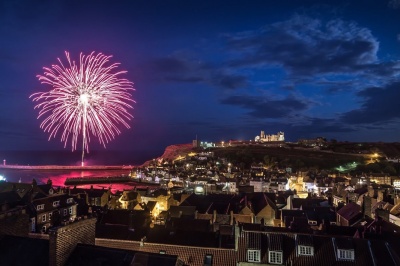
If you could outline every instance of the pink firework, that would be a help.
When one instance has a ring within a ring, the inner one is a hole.
[[[81,53],[78,64],[71,60],[69,53],[65,52],[67,60],[66,66],[58,57],[59,65],[54,65],[50,68],[44,67],[44,75],[36,75],[42,84],[47,84],[52,87],[51,91],[34,93],[29,97],[35,102],[40,102],[34,107],[40,109],[38,119],[44,117],[40,127],[50,134],[49,139],[56,136],[58,132],[62,132],[61,139],[65,148],[70,138],[72,146],[72,151],[76,150],[78,136],[82,135],[82,166],[85,152],[89,152],[89,144],[91,135],[97,138],[101,144],[105,147],[107,143],[121,133],[118,127],[120,125],[130,128],[128,121],[133,117],[129,112],[132,107],[133,100],[130,93],[133,89],[133,83],[118,76],[127,72],[125,71],[114,72],[119,63],[108,64],[110,56],[106,56],[101,53],[96,54],[93,52],[86,56]]]

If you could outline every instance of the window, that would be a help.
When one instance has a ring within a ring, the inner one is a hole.
[[[203,265],[206,266],[211,266],[213,265],[212,260],[213,262],[213,255],[211,254],[206,254],[204,257],[204,261]]]
[[[46,226],[43,226],[41,230],[42,233],[45,233],[46,231]]]
[[[31,218],[31,231],[34,232],[36,231],[36,220],[33,216],[33,218]]]
[[[54,201],[53,203],[53,207],[58,207],[60,205],[60,201]]]
[[[39,204],[41,205],[37,205],[36,209],[39,210],[43,210],[44,208],[44,204]]]
[[[68,198],[66,202],[69,203],[73,203],[73,198]]]
[[[269,263],[274,264],[282,264],[282,252],[273,251],[269,251]]]
[[[311,246],[307,246],[299,245],[298,248],[298,255],[314,255],[313,252],[313,247]]]
[[[43,215],[42,216],[42,222],[46,222],[46,214],[45,214]]]
[[[339,249],[337,250],[338,258],[338,259],[345,260],[354,260],[354,250],[349,250]]]
[[[66,216],[68,212],[67,208],[66,210],[65,208],[63,214],[64,212],[64,216]]]
[[[51,211],[48,215],[49,222],[51,219],[52,215]]]
[[[71,206],[69,209],[69,214],[73,214],[72,213],[73,208]]]
[[[247,249],[247,261],[250,262],[260,262],[260,250],[249,249],[248,251]]]

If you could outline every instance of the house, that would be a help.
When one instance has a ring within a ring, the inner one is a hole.
[[[335,237],[323,235],[304,234],[287,232],[274,232],[265,227],[258,230],[251,225],[243,224],[239,226],[237,237],[237,265],[298,265],[302,266],[337,265],[399,265],[400,259],[395,250],[391,245],[381,240],[377,240],[357,239],[345,237]]]
[[[89,206],[94,207],[92,206],[103,207],[107,205],[108,205],[111,196],[111,192],[110,188],[106,189],[105,188],[99,189],[94,189],[92,185],[89,189],[78,188],[74,187],[74,188],[68,190],[68,194],[73,195],[80,196],[81,198],[85,198],[86,201],[88,205]]]
[[[150,193],[146,193],[145,195],[141,195],[141,201],[146,204],[149,207],[153,206],[150,204],[149,206],[148,202],[156,202],[157,207],[158,211],[157,215],[154,217],[158,216],[158,213],[168,210],[170,206],[170,200],[171,196],[168,190],[164,189],[158,189]]]
[[[245,214],[254,214],[254,223],[261,223],[261,222],[265,225],[273,225],[276,217],[277,212],[277,208],[275,202],[275,193],[255,192],[250,194],[246,194],[245,196],[247,199],[247,203],[241,211],[240,213]]]
[[[72,221],[77,217],[77,204],[72,196],[65,194],[53,194],[53,195],[46,197],[34,199],[29,203],[27,211],[30,217],[30,228],[31,232],[38,232],[47,233],[50,226],[58,225],[63,222]]]
[[[26,210],[26,204],[23,203],[19,195],[14,191],[9,191],[0,193],[0,235],[5,234],[19,236],[27,236],[29,232],[29,216]]]
[[[139,193],[135,191],[131,190],[125,190],[127,191],[123,191],[121,196],[118,199],[119,204],[120,202],[120,208],[122,209],[126,209],[131,210],[135,208],[135,206],[141,203],[141,197]]]
[[[361,206],[355,203],[351,202],[350,202],[337,211],[337,223],[338,225],[347,226],[351,226],[358,222],[363,216],[363,214],[361,210]]]

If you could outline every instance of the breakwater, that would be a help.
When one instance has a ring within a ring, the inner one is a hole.
[[[157,186],[161,185],[159,183],[147,181],[143,181],[133,178],[129,176],[113,176],[99,177],[95,177],[91,176],[93,177],[78,177],[66,178],[64,185],[76,185],[97,184],[108,184],[125,183],[141,185]]]
[[[134,168],[134,166],[116,165],[112,166],[102,165],[95,165],[81,166],[77,166],[49,165],[37,165],[33,166],[27,165],[0,165],[0,169],[24,170],[130,170]]]

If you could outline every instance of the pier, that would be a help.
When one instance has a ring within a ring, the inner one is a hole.
[[[125,183],[137,185],[158,186],[160,186],[160,184],[155,182],[145,181],[127,176],[108,176],[106,177],[84,177],[66,178],[64,185],[68,186],[73,185],[78,185],[99,184],[108,184]]]

